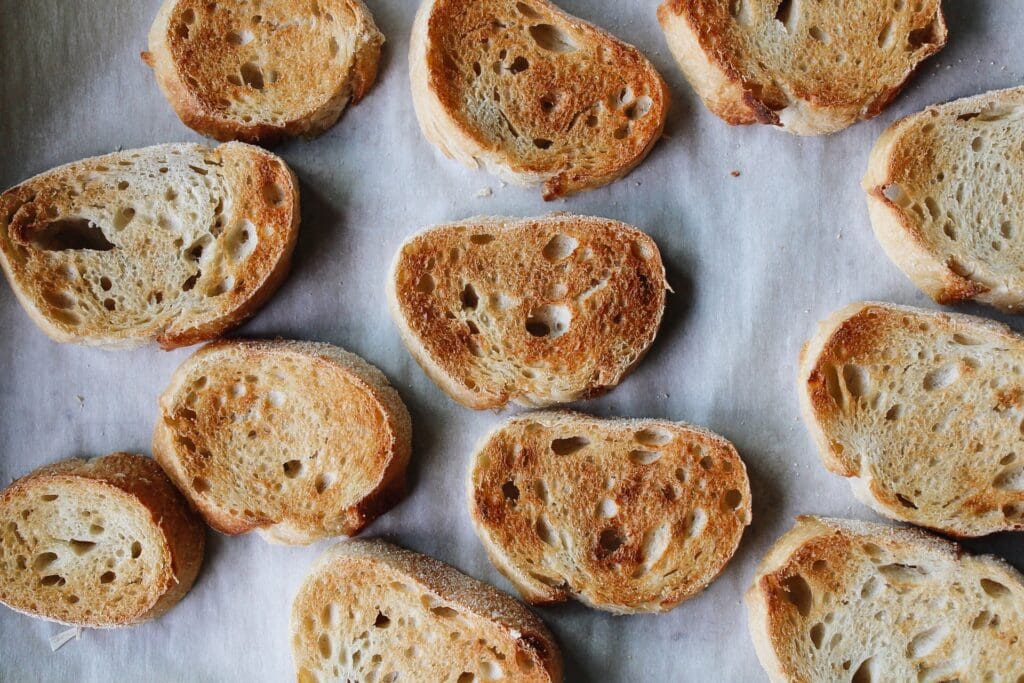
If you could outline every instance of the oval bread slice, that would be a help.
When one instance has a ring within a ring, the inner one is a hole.
[[[157,83],[182,121],[194,130],[214,138],[266,144],[287,136],[315,136],[334,124],[348,104],[355,104],[366,94],[376,77],[383,38],[363,0],[271,0],[253,4],[244,0],[165,0],[149,32],[149,51],[142,57],[154,70]]]
[[[887,254],[914,283],[939,303],[948,304],[973,299],[1013,313],[1024,308],[1024,242],[1019,238],[1024,229],[1024,123],[1024,87],[984,94],[934,106],[891,125],[875,143],[863,182],[874,231]]]
[[[18,299],[35,322],[54,340],[121,349],[156,340],[166,349],[213,339],[251,315],[269,298],[286,276],[299,225],[297,180],[279,157],[247,144],[231,143],[212,148],[191,144],[172,144],[124,151],[71,163],[34,177],[0,195],[0,263]]]
[[[235,340],[212,343],[200,350],[178,368],[160,399],[160,413],[153,439],[154,456],[212,527],[231,536],[256,529],[269,542],[303,545],[328,536],[351,535],[399,501],[406,491],[405,470],[410,456],[411,424],[406,406],[381,372],[357,356],[327,343]]]
[[[1024,529],[1024,341],[1003,325],[970,316],[931,312],[889,304],[868,302],[849,305],[826,319],[802,352],[799,375],[801,410],[828,470],[850,479],[856,497],[883,515],[958,536],[978,536],[999,531]]]
[[[18,612],[68,624],[100,628],[132,625],[156,618],[174,606],[190,590],[203,560],[205,528],[154,460],[140,455],[116,453],[91,460],[73,459],[46,466],[14,482],[0,494],[0,601]]]
[[[603,419],[571,412],[542,412],[513,417],[485,437],[471,461],[468,483],[470,517],[494,565],[511,581],[526,601],[538,604],[560,602],[572,596],[593,607],[620,614],[668,611],[705,588],[726,567],[751,519],[750,490],[745,467],[731,443],[707,430],[664,420],[638,419]]]
[[[299,683],[334,681],[450,681],[455,682],[505,680],[527,683],[559,683],[562,679],[562,664],[558,646],[544,624],[519,602],[488,585],[467,576],[438,560],[376,540],[343,542],[334,546],[317,561],[294,599],[291,621],[292,645]]]
[[[954,544],[921,531],[857,521],[798,516],[796,526],[777,542],[763,561],[746,598],[749,626],[758,657],[773,683],[816,681],[922,681],[1019,681],[1024,668],[1024,577],[1008,564],[992,556],[971,556]]]
[[[414,107],[424,136],[447,156],[473,168],[481,167],[515,184],[542,184],[545,200],[608,184],[623,176],[640,163],[661,136],[670,96],[660,75],[642,53],[603,30],[566,13],[546,0],[424,0],[414,22],[409,55]]]
[[[946,45],[947,29],[939,0],[904,1],[850,0],[827,3],[796,0],[664,0],[657,13],[671,50],[690,84],[711,111],[732,125],[759,123],[770,124],[799,135],[831,133],[880,113],[903,87],[920,63]]]
[[[475,409],[499,408],[510,401],[526,406],[543,406],[597,396],[615,386],[639,361],[654,339],[663,314],[666,288],[664,269],[657,246],[647,235],[628,225],[605,219],[562,214],[533,219],[482,217],[427,229],[409,238],[398,251],[388,282],[389,306],[406,346],[428,375],[456,401]]]

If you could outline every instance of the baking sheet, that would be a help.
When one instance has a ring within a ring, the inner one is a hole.
[[[401,345],[386,310],[383,283],[393,253],[404,237],[422,226],[479,214],[533,215],[561,209],[623,220],[649,232],[659,244],[673,288],[660,337],[637,371],[607,397],[575,406],[600,415],[661,417],[703,424],[733,440],[749,466],[755,518],[730,566],[707,591],[664,616],[613,617],[573,603],[539,610],[562,644],[569,681],[764,681],[750,642],[741,598],[763,553],[800,512],[876,518],[853,498],[845,481],[826,473],[799,418],[794,383],[797,352],[818,319],[851,300],[869,298],[933,307],[886,258],[871,233],[859,183],[871,145],[888,122],[928,104],[1023,82],[1024,1],[1018,0],[947,0],[950,41],[881,117],[826,138],[800,139],[763,127],[730,128],[705,111],[673,63],[655,19],[655,1],[561,0],[562,7],[641,47],[661,70],[674,95],[665,137],[641,167],[619,183],[563,201],[544,203],[536,189],[518,189],[444,159],[421,137],[412,111],[406,56],[415,0],[366,0],[387,40],[379,81],[364,100],[321,138],[277,147],[301,179],[303,222],[291,278],[241,334],[329,341],[356,352],[384,370],[410,407],[414,423],[412,494],[365,531],[439,558],[510,592],[512,587],[490,565],[465,513],[463,472],[475,440],[504,416],[460,408],[430,382]],[[178,122],[139,57],[158,0],[0,0],[0,186],[6,187],[55,165],[120,148],[202,139]],[[129,629],[87,632],[52,654],[47,639],[64,628],[0,608],[0,681],[279,681],[293,679],[287,623],[291,600],[310,565],[330,542],[304,548],[271,547],[255,536],[229,538],[210,532],[205,566],[191,594],[160,620]],[[157,396],[189,350],[167,353],[152,347],[126,352],[106,352],[53,343],[32,325],[6,284],[0,286],[0,481],[4,482],[57,459],[122,450],[148,452]],[[997,553],[1024,570],[1021,538],[1004,534],[968,544],[974,549]]]

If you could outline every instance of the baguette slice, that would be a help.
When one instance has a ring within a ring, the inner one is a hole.
[[[1004,325],[973,317],[871,302],[848,305],[825,320],[802,351],[799,375],[801,410],[828,470],[849,478],[856,497],[883,515],[961,537],[1024,529],[1024,340]]]
[[[280,157],[238,142],[210,148],[192,144],[170,144],[114,153],[65,165],[28,180],[0,195],[0,264],[23,307],[44,332],[57,341],[115,348],[133,347],[155,340],[168,349],[212,339],[256,312],[285,278],[298,231],[299,217],[297,180]]]
[[[777,126],[788,132],[803,135],[829,134],[880,113],[903,87],[920,62],[943,48],[948,33],[939,0],[904,1],[844,0],[835,3],[794,0],[665,0],[657,12],[670,48],[690,84],[712,112],[732,125],[762,123]]]
[[[598,396],[616,385],[637,364],[655,338],[663,313],[667,284],[658,248],[650,237],[628,225],[606,219],[559,214],[533,219],[480,217],[428,229],[411,237],[399,249],[388,282],[389,305],[406,347],[431,378],[456,401],[475,409],[500,408],[508,402],[537,407]]]
[[[887,254],[916,285],[939,303],[948,304],[973,299],[1012,313],[1024,309],[1024,243],[1020,238],[1024,225],[1024,87],[982,94],[929,108],[890,126],[875,144],[863,182],[874,231]]]
[[[202,563],[206,530],[154,460],[140,455],[116,453],[91,460],[73,459],[43,467],[14,482],[0,494],[0,601],[18,612],[68,624],[100,628],[134,625],[160,616],[176,604],[190,589]]]
[[[1024,577],[997,557],[968,555],[957,545],[920,531],[866,522],[798,516],[795,527],[779,540],[764,559],[746,597],[749,627],[758,656],[772,683],[822,681],[918,681],[928,683],[944,681],[1020,681],[1024,668]]]
[[[141,56],[153,69],[159,87],[183,123],[200,133],[221,140],[240,140],[255,143],[271,143],[287,136],[315,136],[334,124],[348,104],[355,104],[366,94],[376,77],[383,38],[362,0],[268,0],[252,3],[242,0],[165,0],[149,32],[149,51]]]
[[[316,562],[294,600],[291,621],[292,648],[299,683],[334,681],[367,681],[456,682],[507,680],[522,683],[556,683],[562,680],[562,664],[558,646],[542,621],[515,599],[430,557],[377,540],[338,543]]]
[[[401,499],[406,492],[405,470],[410,456],[411,424],[407,409],[382,372],[355,355],[326,343],[235,340],[216,342],[201,349],[177,369],[160,400],[160,413],[153,439],[154,456],[211,527],[230,536],[257,530],[268,542],[304,545],[325,537],[354,534]]]
[[[572,412],[542,412],[513,417],[486,436],[472,459],[468,481],[469,516],[494,565],[513,583],[525,600],[537,604],[560,602],[572,596],[591,606],[619,614],[668,611],[705,588],[723,571],[751,520],[750,489],[745,466],[731,443],[707,430],[664,420],[638,419],[603,419]]]
[[[543,184],[543,198],[552,199],[610,183],[625,175],[641,162],[661,136],[670,96],[660,75],[642,53],[603,30],[566,13],[546,0],[424,0],[414,22],[409,55],[414,107],[424,136],[447,156],[473,168],[481,167],[516,184]]]

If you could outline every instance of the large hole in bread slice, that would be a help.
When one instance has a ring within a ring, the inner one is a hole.
[[[114,249],[115,245],[108,240],[100,227],[88,219],[80,217],[67,217],[50,222],[32,236],[32,242],[40,248],[49,251],[79,250],[108,251]]]

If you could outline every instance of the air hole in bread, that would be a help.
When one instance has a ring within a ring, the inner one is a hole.
[[[1017,464],[1019,465],[1009,467],[998,474],[993,482],[993,486],[998,489],[1006,491],[1019,492],[1024,491],[1024,464]]]
[[[786,599],[797,608],[798,612],[804,617],[808,616],[813,603],[813,595],[810,586],[804,577],[799,574],[794,574],[783,581],[782,586]]]
[[[109,277],[103,275],[100,279],[100,286],[103,291],[109,291],[112,287],[112,283]]]
[[[706,455],[699,461],[699,465],[705,470],[709,470],[713,467],[714,463],[712,456]]]
[[[951,385],[959,379],[961,372],[960,364],[956,362],[951,362],[934,369],[926,374],[923,380],[923,388],[927,391],[935,391],[943,389]]]
[[[206,492],[210,490],[211,486],[209,481],[201,477],[197,477],[192,480],[192,488],[198,493],[202,493]]]
[[[893,404],[888,410],[885,415],[885,419],[888,421],[897,421],[902,417],[904,410],[903,406],[900,404]]]
[[[815,649],[820,649],[825,631],[825,626],[822,622],[817,622],[810,629],[809,633],[811,641]]]
[[[315,482],[315,489],[318,494],[322,494],[333,485],[337,478],[336,474],[332,472],[328,472],[326,473],[322,473],[317,476]]]
[[[64,577],[59,575],[48,575],[40,578],[40,584],[47,587],[53,586],[60,587],[65,585],[66,581]]]
[[[435,606],[429,610],[435,615],[441,618],[448,619],[453,619],[459,616],[459,612],[452,608],[445,606]]]
[[[847,391],[854,397],[860,397],[867,396],[871,391],[871,379],[870,375],[866,369],[856,364],[845,364],[843,370],[843,378]]]
[[[479,299],[474,287],[471,283],[467,283],[464,287],[460,295],[460,300],[463,310],[475,310],[478,304]]]
[[[227,35],[227,43],[237,46],[244,46],[251,42],[254,38],[254,34],[250,31],[246,29],[239,31],[229,31]]]
[[[880,49],[888,49],[894,44],[894,28],[893,23],[890,19],[883,27],[879,33],[877,39],[877,44]]]
[[[909,642],[907,646],[906,653],[907,657],[911,659],[916,659],[925,658],[937,649],[945,639],[948,634],[949,630],[948,626],[937,626],[916,634]]]
[[[51,552],[45,552],[36,556],[36,557],[33,561],[33,569],[40,571],[45,569],[58,559],[58,554]]]
[[[616,129],[613,134],[613,137],[618,140],[624,139],[629,136],[630,128],[629,124],[623,124]]]
[[[995,599],[1001,599],[1008,598],[1011,593],[1010,589],[1006,586],[998,581],[987,578],[982,578],[980,581],[981,588],[987,595]]]
[[[108,584],[113,582],[116,578],[116,573],[112,571],[107,571],[100,575],[100,584]]]
[[[293,459],[283,463],[282,468],[286,477],[294,479],[302,473],[303,469],[303,463],[299,460]]]
[[[724,495],[722,501],[725,508],[729,510],[735,510],[739,509],[742,503],[742,495],[740,491],[736,489],[729,489]]]
[[[730,14],[740,25],[749,25],[752,19],[752,15],[748,0],[730,0],[729,8]]]
[[[254,62],[249,61],[242,64],[240,68],[241,79],[244,84],[257,90],[262,90],[264,86],[263,72],[259,65]]]
[[[390,626],[391,622],[390,618],[386,615],[379,611],[378,612],[374,622],[374,627],[382,629],[386,628]]]
[[[550,239],[542,250],[542,256],[548,261],[552,263],[556,263],[572,255],[577,248],[579,243],[578,240],[570,236],[559,233],[551,237]]]
[[[67,217],[50,222],[41,229],[33,234],[31,240],[37,247],[49,251],[81,250],[102,251],[110,251],[116,246],[108,240],[101,229],[94,223],[86,218],[76,217]]]
[[[262,190],[262,196],[266,202],[274,206],[280,206],[285,200],[285,191],[281,186],[274,182],[270,182],[263,185]]]
[[[535,530],[541,541],[548,545],[553,547],[557,545],[557,539],[556,534],[544,516],[539,516],[535,524]]]
[[[780,0],[779,4],[776,10],[775,19],[780,22],[785,30],[791,33],[796,27],[799,14],[798,4],[800,0]]]
[[[317,640],[317,648],[320,655],[325,659],[330,659],[332,652],[332,643],[330,637],[327,633],[322,633]]]
[[[535,310],[527,319],[525,325],[527,332],[534,337],[546,337],[552,340],[561,336],[569,329],[572,316],[570,311],[567,307],[559,305],[545,305]]]
[[[116,308],[116,303],[114,299],[110,298],[106,298],[103,302],[104,308],[108,311],[114,311]]]
[[[495,236],[491,234],[485,233],[479,233],[477,234],[473,234],[470,238],[470,243],[478,245],[485,245],[490,243],[495,240]]]
[[[879,566],[879,571],[890,585],[893,584],[899,585],[904,584],[917,584],[925,581],[929,573],[925,568],[919,566],[900,563],[892,563]]]
[[[538,18],[541,16],[539,12],[529,5],[524,2],[517,2],[516,5],[517,11],[525,17],[530,18]]]
[[[904,507],[910,509],[918,509],[918,506],[911,500],[907,497],[902,494],[898,493],[895,496],[900,504]]]
[[[524,56],[518,56],[513,61],[509,67],[509,71],[513,74],[517,74],[527,70],[529,67],[529,62]]]
[[[808,32],[811,38],[821,43],[826,45],[831,42],[831,36],[824,30],[817,26],[812,26]]]
[[[76,300],[72,295],[66,292],[47,290],[43,290],[42,295],[45,301],[52,306],[58,309],[70,309],[74,307]]]
[[[629,458],[632,463],[638,465],[646,465],[651,464],[659,460],[662,454],[657,451],[638,450],[640,449],[630,451]]]
[[[686,530],[686,536],[689,538],[695,538],[701,533],[707,522],[707,515],[702,508],[697,508],[687,515],[684,526]]]
[[[95,546],[97,542],[73,539],[69,541],[69,545],[76,556],[81,556],[91,551]]]
[[[539,47],[545,50],[558,53],[568,53],[576,51],[578,49],[575,43],[567,33],[558,27],[550,24],[539,24],[529,27],[528,31],[530,35]]]
[[[928,24],[921,28],[910,31],[908,35],[908,50],[914,51],[925,46],[934,45],[938,40],[939,32],[937,22],[939,17],[935,16]]]
[[[548,139],[540,138],[533,138],[533,145],[539,149],[545,150],[551,147],[554,141]]]
[[[459,676],[456,683],[474,683],[476,677],[474,673],[470,672],[462,672]]]
[[[103,534],[105,532],[105,528],[100,524],[92,524],[89,529],[89,533],[95,536]]]
[[[873,683],[874,679],[873,666],[873,658],[868,658],[861,663],[856,670],[851,679],[851,683]]]
[[[142,550],[142,544],[138,541],[133,541],[130,548],[130,555],[131,559],[137,559],[141,556]]]
[[[501,488],[504,498],[512,504],[514,505],[520,496],[520,491],[513,481],[511,480],[504,483]]]
[[[432,293],[435,287],[435,282],[433,278],[429,273],[425,273],[420,277],[415,286],[416,291],[427,294]]]
[[[551,450],[557,455],[570,455],[577,452],[590,444],[589,438],[580,436],[569,437],[554,439],[551,443]]]
[[[612,554],[624,545],[625,539],[620,529],[613,527],[604,529],[600,534],[598,539],[599,545],[598,557],[606,557]]]

